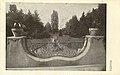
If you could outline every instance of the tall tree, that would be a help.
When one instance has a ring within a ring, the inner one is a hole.
[[[17,14],[19,18],[18,17],[19,21],[18,22],[22,24],[24,21],[24,14],[22,9],[20,9],[19,11],[18,9],[18,14]]]
[[[94,28],[92,27],[97,28],[99,28],[99,35],[101,35],[105,36],[106,34],[106,4],[99,4],[97,9],[95,9],[93,8],[92,12],[89,11],[86,15],[86,17],[84,12],[83,12],[81,17],[80,18],[79,22],[78,22],[76,17],[75,16],[70,19],[69,22],[66,22],[66,28],[63,29],[67,32],[69,31],[69,35],[71,36],[80,37],[85,35],[88,34],[89,31],[87,30],[90,28]]]
[[[17,6],[14,4],[9,6],[10,12],[15,13],[17,12]]]
[[[52,32],[54,33],[58,32],[58,15],[57,11],[53,10],[53,12],[51,16],[51,20]]]
[[[98,18],[99,24],[100,33],[98,34],[103,35],[105,36],[106,34],[106,4],[99,4],[98,7],[98,16],[99,14]]]
[[[66,22],[66,28],[64,29],[65,31],[64,30],[65,34],[69,35],[70,30],[70,26],[69,22]]]
[[[89,28],[90,28],[93,27],[91,28],[95,27],[99,28],[99,35],[104,35],[105,37],[106,33],[106,4],[99,4],[97,9],[93,9],[92,12],[88,13],[86,17],[86,22]]]
[[[6,27],[7,33],[6,34],[7,36],[11,36],[12,35],[11,28],[12,28],[14,23],[19,21],[19,19],[17,7],[14,3],[13,5],[11,5],[9,6],[9,10],[7,14],[6,12]]]
[[[42,32],[44,28],[43,23],[42,23],[40,18],[39,17],[38,11],[36,10],[35,9],[33,16],[35,24],[34,22],[34,24],[36,32],[37,33],[41,33]]]
[[[35,31],[35,24],[34,19],[32,15],[30,10],[27,11],[29,12],[25,15],[24,20],[24,24],[26,25],[28,33],[28,36],[32,36],[34,31]]]
[[[78,26],[79,21],[78,20],[76,15],[75,14],[72,18],[72,19],[69,20],[69,27],[70,25],[69,30],[69,35],[73,37],[76,37],[77,35],[77,31],[76,30]]]
[[[78,24],[77,31],[78,37],[80,37],[84,36],[89,33],[89,31],[86,21],[85,13],[83,12],[81,17],[79,21],[79,26]]]
[[[27,14],[24,14],[22,9],[18,10],[17,11],[17,6],[14,4],[9,6],[9,10],[7,14],[6,12],[6,26],[7,34],[6,32],[7,36],[11,36],[12,35],[11,28],[12,28],[14,23],[17,22],[18,22],[22,25],[25,25],[23,26],[27,28],[23,30],[25,30],[25,32],[26,30],[29,36],[33,36],[35,33],[39,33],[43,32],[44,27],[42,22],[41,21],[39,17],[39,15],[36,9],[34,12],[34,13],[33,15],[29,9]]]

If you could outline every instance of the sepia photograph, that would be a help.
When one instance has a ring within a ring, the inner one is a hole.
[[[6,70],[50,70],[55,71],[53,70],[62,71],[106,71],[106,43],[107,27],[106,23],[107,19],[107,3],[46,3],[36,2],[38,3],[30,2],[7,2],[5,3],[6,33],[6,49],[5,53],[6,57],[6,66],[5,64]]]

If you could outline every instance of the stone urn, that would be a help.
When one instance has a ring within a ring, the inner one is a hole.
[[[89,31],[90,35],[94,36],[98,35],[98,33],[99,29],[97,28],[89,28]]]
[[[14,23],[14,25],[12,29],[11,30],[15,38],[16,37],[22,36],[22,35],[24,31],[21,25],[19,24],[21,23]]]

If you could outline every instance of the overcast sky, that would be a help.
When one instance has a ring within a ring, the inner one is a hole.
[[[48,21],[49,23],[51,19],[51,15],[54,9],[55,10],[58,12],[59,22],[59,29],[65,27],[65,23],[74,15],[76,15],[78,19],[80,18],[83,11],[86,13],[87,13],[87,12],[92,10],[92,8],[97,8],[98,6],[98,4],[94,4],[90,3],[92,4],[82,3],[28,3],[18,2],[16,3],[6,3],[6,11],[10,10],[9,9],[9,5],[12,4],[18,5],[17,6],[18,11],[19,9],[23,9],[23,12],[26,13],[27,13],[29,9],[33,14],[35,9],[36,11],[37,9],[40,18],[43,23],[46,24]]]

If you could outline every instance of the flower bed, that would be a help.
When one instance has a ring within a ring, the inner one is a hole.
[[[60,38],[59,37],[57,41],[59,42],[55,43],[51,42],[50,39],[29,39],[27,40],[27,44],[28,50],[33,52],[37,57],[43,58],[47,58],[57,56],[69,57],[73,57],[77,55],[78,55],[78,49],[82,48],[84,41],[83,39],[75,38],[68,38],[70,39],[66,38],[68,39],[63,38],[65,39]]]

